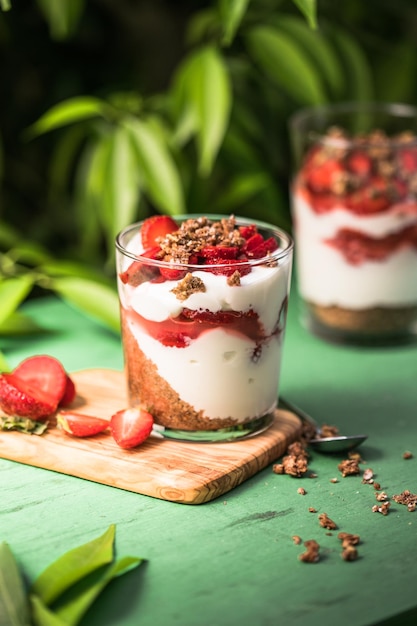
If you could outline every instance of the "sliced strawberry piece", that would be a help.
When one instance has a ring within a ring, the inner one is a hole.
[[[21,362],[13,371],[13,375],[36,389],[38,389],[49,396],[52,404],[58,405],[62,398],[66,389],[67,375],[63,366],[56,358],[46,355],[37,355],[28,358]]]
[[[261,234],[257,233],[256,234],[249,238],[244,246],[244,251],[247,253],[252,250],[256,248],[263,243],[264,240]]]
[[[157,266],[153,266],[138,260],[131,262],[129,267],[125,271],[120,273],[119,276],[121,280],[124,284],[128,284],[135,287],[147,281],[150,281],[159,276],[159,270]],[[160,248],[154,247],[144,251],[140,256],[151,259],[156,259],[159,252],[160,252]]]
[[[142,225],[141,232],[141,238],[143,247],[147,249],[158,245],[158,240],[165,237],[168,234],[178,230],[178,226],[174,220],[170,216],[164,215],[155,215],[145,220]]]
[[[154,422],[153,417],[150,413],[141,408],[130,408],[121,410],[112,415],[110,422],[110,427],[111,433],[117,444],[124,449],[134,448],[144,442],[149,436],[152,430]]]
[[[4,373],[0,375],[0,407],[6,414],[29,418],[35,420],[42,420],[54,413],[58,404],[49,395],[45,393],[39,388],[33,386],[14,374]]]
[[[67,373],[66,378],[66,385],[64,393],[59,403],[60,406],[66,406],[72,403],[76,396],[76,388],[74,383],[70,376]]]
[[[216,259],[216,263],[219,259],[223,260],[236,259],[239,253],[239,248],[236,246],[230,246],[218,245],[220,246],[206,245],[200,252],[200,256],[204,259]]]
[[[239,231],[242,237],[247,240],[255,234],[257,233],[257,229],[256,225],[248,225],[244,226],[239,226]]]
[[[320,165],[316,165],[309,170],[307,174],[307,182],[311,190],[315,192],[320,193],[331,190],[332,187],[337,177],[344,172],[343,165],[338,161],[334,159],[329,159]]]
[[[161,266],[159,269],[162,276],[167,280],[180,280],[185,277],[187,273],[187,269],[182,269],[177,266],[169,267],[165,266]]]
[[[411,147],[409,148],[398,150],[397,159],[401,169],[407,174],[414,173],[417,171],[417,147]]]
[[[243,261],[246,259],[232,259],[226,260],[219,258],[206,259],[206,266],[210,266],[210,272],[214,274],[219,275],[229,276],[233,275],[235,271],[239,271],[242,276],[250,273],[251,269],[250,264],[245,264]],[[204,266],[201,267],[204,269]]]
[[[358,214],[371,214],[385,211],[390,206],[391,202],[392,191],[387,180],[379,176],[375,176],[370,179],[368,184],[350,195],[347,204],[351,210]]]
[[[363,178],[367,177],[371,174],[372,168],[372,161],[370,157],[364,152],[358,150],[353,152],[347,157],[347,161],[346,163],[349,170],[353,173]]]
[[[57,415],[57,425],[68,434],[77,437],[88,437],[96,435],[105,431],[109,426],[109,421],[105,419],[73,411],[60,411]]]
[[[278,245],[276,241],[272,236],[269,239],[263,240],[261,244],[247,251],[248,257],[258,259],[265,257],[269,253],[271,253],[277,249]]]
[[[173,331],[164,330],[157,333],[156,338],[159,342],[168,347],[184,348],[189,345],[190,341],[189,337],[184,333]]]

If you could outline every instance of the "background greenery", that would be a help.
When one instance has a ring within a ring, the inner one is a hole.
[[[414,0],[351,0],[347,2],[298,0],[36,0],[23,2],[0,0],[1,97],[0,102],[0,335],[36,330],[18,309],[26,298],[53,291],[118,331],[118,317],[113,258],[113,237],[124,225],[153,213],[229,212],[261,219],[291,229],[287,188],[291,169],[287,126],[290,115],[300,107],[344,100],[417,102],[417,5]]]

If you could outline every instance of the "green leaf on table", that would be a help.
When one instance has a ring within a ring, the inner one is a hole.
[[[177,136],[183,139],[196,134],[200,174],[206,176],[210,173],[224,137],[229,122],[232,100],[232,93],[229,75],[224,60],[215,47],[207,46],[190,55],[180,68],[176,76],[173,87],[173,104],[178,120]]]
[[[219,9],[224,31],[223,40],[223,44],[227,45],[231,44],[247,10],[250,0],[219,0]]]
[[[317,21],[316,10],[317,12],[316,0],[293,0],[293,2],[299,9],[303,14],[307,20],[308,23],[311,28],[317,28]]]
[[[34,278],[28,274],[28,275],[0,280],[0,325],[8,318],[12,315],[29,294],[34,284]]]
[[[89,96],[80,96],[68,99],[52,107],[45,113],[33,124],[26,130],[26,135],[30,138],[52,131],[72,123],[81,121],[97,117],[106,117],[110,106],[104,100]]]
[[[32,617],[35,626],[68,626],[62,619],[46,606],[39,596],[32,594],[29,597],[31,607]]]
[[[65,595],[60,598],[54,606],[54,611],[63,621],[67,626],[76,626],[80,620],[108,583],[115,578],[135,568],[143,562],[143,559],[134,557],[124,557],[118,561],[97,570],[87,577],[82,580]]]
[[[50,288],[63,298],[64,300],[73,305],[96,320],[101,322],[114,331],[118,333],[120,330],[120,323],[119,302],[117,294],[115,290],[108,286],[88,279],[73,277],[51,278]]]
[[[170,151],[160,132],[158,132],[154,125],[148,121],[132,117],[125,120],[125,129],[129,133],[132,144],[135,151],[137,167],[138,167],[143,185],[155,205],[170,215],[178,215],[184,213],[184,199],[182,186],[178,168]]]
[[[320,75],[309,55],[307,55],[302,47],[288,35],[270,26],[257,26],[248,31],[246,39],[250,55],[272,81],[298,102],[308,105],[315,105],[322,104],[326,99]]]
[[[115,525],[111,525],[102,535],[65,553],[45,569],[34,582],[30,591],[41,599],[43,603],[49,606],[53,602],[73,585],[97,569],[112,562],[114,553]]]
[[[48,426],[47,422],[31,420],[31,419],[22,417],[14,416],[0,416],[0,430],[7,431],[17,431],[22,432],[28,434],[38,435],[42,435],[47,430]]]
[[[0,542],[0,622],[1,626],[30,626],[30,621],[29,610],[24,583],[15,559],[9,545],[5,542]]]

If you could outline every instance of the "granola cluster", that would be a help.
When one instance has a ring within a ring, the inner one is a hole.
[[[173,263],[186,264],[192,262],[192,256],[197,255],[201,250],[207,246],[214,246],[243,247],[245,240],[236,226],[236,222],[234,216],[230,216],[219,221],[213,221],[206,217],[191,218],[184,221],[175,232],[167,234],[164,238],[159,240],[158,243],[161,249],[161,257],[166,261],[172,261]]]
[[[198,292],[205,292],[206,290],[205,284],[201,278],[194,276],[190,273],[187,273],[185,277],[171,290],[177,298],[182,301],[187,299],[191,294]]]

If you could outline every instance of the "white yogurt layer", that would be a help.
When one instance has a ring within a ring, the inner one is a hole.
[[[264,415],[276,406],[281,357],[282,336],[274,336],[263,346],[259,359],[255,362],[251,359],[255,344],[245,337],[231,334],[220,328],[203,333],[186,348],[167,347],[151,337],[136,324],[129,322],[130,329],[141,349],[149,359],[157,365],[159,373],[178,394],[197,411],[203,411],[206,418],[226,418],[231,417],[241,422]]]
[[[346,228],[374,237],[381,237],[396,232],[417,221],[416,210],[408,211],[404,207],[398,206],[389,211],[373,216],[357,215],[342,207],[322,214],[317,214],[299,193],[293,199],[293,208],[295,231],[297,271],[300,292],[304,299],[325,306],[337,306],[353,309],[363,309],[380,306],[409,306],[417,303],[417,253],[415,248],[405,247],[389,255],[383,261],[367,261],[359,265],[354,265],[347,262],[342,253],[324,242],[336,236],[338,230]]]

